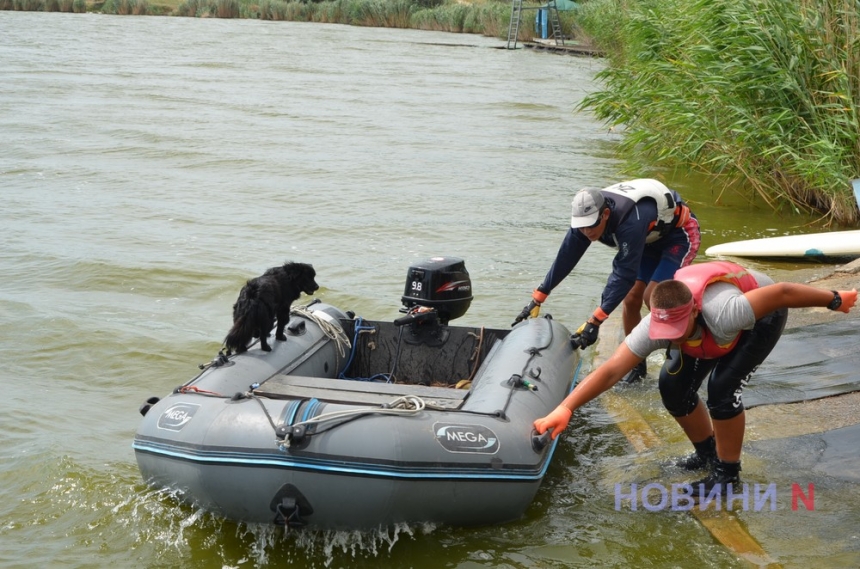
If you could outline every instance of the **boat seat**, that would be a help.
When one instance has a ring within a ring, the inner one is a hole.
[[[319,400],[349,404],[367,404],[382,405],[404,395],[412,395],[423,399],[427,405],[449,409],[456,409],[462,404],[470,390],[428,386],[351,380],[345,380],[280,374],[272,377],[255,391],[256,395],[280,399],[308,399],[315,398]]]

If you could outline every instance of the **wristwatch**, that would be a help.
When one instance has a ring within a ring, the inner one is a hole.
[[[834,311],[840,308],[842,301],[841,297],[838,292],[838,291],[833,290],[833,298],[829,304],[827,305],[827,309]]]

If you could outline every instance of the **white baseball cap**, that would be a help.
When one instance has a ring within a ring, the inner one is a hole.
[[[577,228],[590,227],[597,222],[605,202],[605,198],[599,189],[593,188],[582,188],[575,196],[572,201],[572,207],[571,228]]]

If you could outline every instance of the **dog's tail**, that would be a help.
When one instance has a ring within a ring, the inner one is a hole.
[[[247,350],[247,346],[253,338],[258,337],[262,334],[268,334],[267,324],[271,310],[269,306],[262,300],[258,283],[249,280],[242,290],[233,310],[234,323],[225,338],[224,344],[227,349],[236,353],[241,353]]]
[[[247,346],[252,337],[252,333],[246,326],[247,319],[241,318],[236,320],[224,339],[224,345],[229,352],[236,353],[242,353],[247,350]]]

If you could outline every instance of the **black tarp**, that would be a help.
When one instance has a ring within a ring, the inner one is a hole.
[[[860,424],[824,432],[749,443],[749,449],[755,454],[764,454],[776,461],[768,467],[778,471],[791,473],[797,477],[816,479],[816,474],[855,483],[860,482],[860,451],[858,451],[858,440],[860,440]]]
[[[744,392],[743,399],[745,407],[749,408],[760,405],[797,402],[847,393],[860,390],[860,321],[846,318],[823,323],[786,330],[776,347],[752,377]]]

